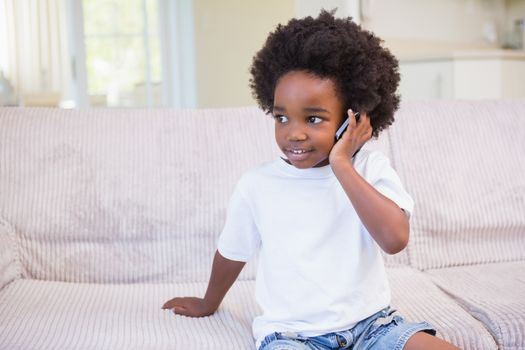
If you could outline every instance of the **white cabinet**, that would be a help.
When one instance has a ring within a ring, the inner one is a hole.
[[[424,99],[449,98],[453,98],[453,69],[451,61],[444,60],[442,61],[424,61],[418,62],[400,63],[400,72],[401,78],[399,90],[402,100],[411,99]]]
[[[447,98],[468,99],[525,98],[525,53],[496,50],[491,53],[460,53],[452,54],[450,58],[400,60],[400,68],[401,80],[399,90],[402,100]]]
[[[502,94],[504,97],[517,98],[525,98],[525,60],[507,60],[502,68],[502,74],[504,83],[502,87]]]

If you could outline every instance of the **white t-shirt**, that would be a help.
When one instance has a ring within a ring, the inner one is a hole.
[[[264,312],[253,321],[253,331],[257,347],[265,336],[274,332],[292,332],[307,336],[314,336],[349,328],[390,304],[390,291],[379,247],[363,225],[350,201],[329,165],[319,168],[299,169],[280,159],[266,163],[244,174],[239,181],[230,200],[226,222],[218,243],[218,250],[223,257],[237,261],[247,261],[259,250],[259,257],[256,284],[256,299]],[[354,158],[354,166],[358,173],[384,195],[392,200],[409,215],[413,209],[413,200],[404,189],[398,176],[382,153],[362,150]]]

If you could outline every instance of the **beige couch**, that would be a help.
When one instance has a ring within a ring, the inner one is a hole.
[[[0,349],[252,349],[251,320],[260,311],[253,298],[255,262],[248,264],[215,315],[199,319],[176,316],[160,307],[173,296],[204,294],[212,257],[225,217],[226,204],[236,181],[245,170],[279,155],[273,139],[273,121],[256,108],[193,110],[73,110],[0,108]],[[379,149],[387,154],[417,204],[411,220],[411,241],[403,253],[385,257],[393,293],[393,305],[410,320],[426,320],[436,327],[440,336],[464,349],[525,349],[525,101],[455,101],[403,103],[393,126],[367,147]]]

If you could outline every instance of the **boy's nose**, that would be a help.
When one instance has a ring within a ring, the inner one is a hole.
[[[307,139],[307,136],[305,132],[300,129],[292,129],[288,135],[288,141],[303,141]]]

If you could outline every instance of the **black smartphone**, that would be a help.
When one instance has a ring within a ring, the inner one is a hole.
[[[336,132],[335,138],[336,142],[341,138],[343,134],[347,129],[349,125],[349,120],[347,115],[343,123]],[[360,113],[358,112],[354,114],[357,123],[359,121]]]

